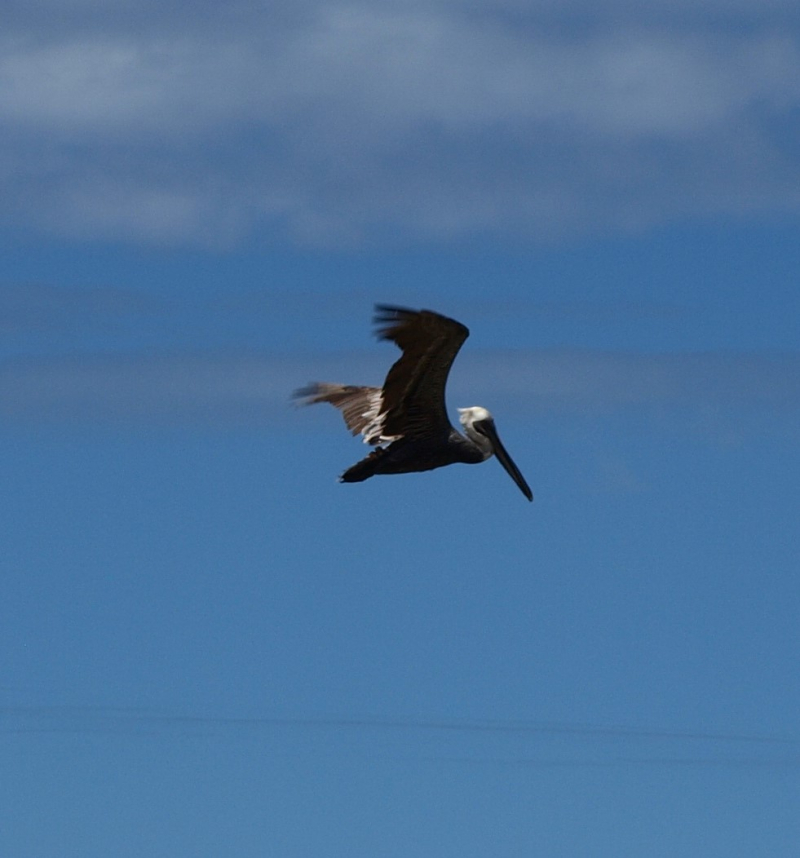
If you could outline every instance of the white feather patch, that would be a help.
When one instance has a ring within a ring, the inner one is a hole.
[[[402,435],[397,435],[391,436],[384,434],[383,430],[387,412],[382,412],[381,408],[383,404],[382,397],[382,391],[378,390],[368,396],[369,406],[362,416],[367,422],[367,424],[362,431],[363,439],[364,443],[392,442],[402,437]]]

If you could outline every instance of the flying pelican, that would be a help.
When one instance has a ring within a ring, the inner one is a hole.
[[[469,331],[462,323],[428,310],[417,311],[391,305],[376,305],[376,333],[379,339],[393,341],[403,352],[390,369],[382,388],[322,383],[313,383],[294,392],[294,398],[305,405],[327,402],[341,410],[346,424],[353,434],[362,434],[364,443],[376,445],[371,454],[341,474],[340,482],[360,482],[375,475],[425,471],[460,462],[470,464],[483,462],[494,454],[529,501],[533,499],[531,490],[498,437],[492,415],[483,407],[458,408],[464,436],[452,426],[447,416],[445,402],[445,387],[450,368]]]

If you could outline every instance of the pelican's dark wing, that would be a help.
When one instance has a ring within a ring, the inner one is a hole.
[[[383,418],[381,432],[383,436],[419,437],[450,429],[445,402],[445,388],[451,365],[460,348],[469,335],[469,329],[457,321],[428,310],[416,311],[395,306],[377,305],[375,320],[379,339],[393,341],[404,353],[390,369],[383,386],[382,405]]]
[[[381,416],[382,406],[382,391],[378,388],[317,382],[295,391],[293,398],[303,404],[307,405],[323,402],[328,402],[340,410],[347,426],[353,435],[362,434],[364,442],[375,445],[382,441],[395,440],[387,437],[383,431]]]

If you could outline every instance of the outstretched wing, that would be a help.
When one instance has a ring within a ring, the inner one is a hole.
[[[381,410],[382,421],[381,432],[383,436],[419,437],[450,430],[445,401],[445,388],[451,365],[463,343],[469,335],[469,329],[459,322],[428,310],[417,311],[389,305],[376,305],[375,322],[379,339],[392,341],[403,351],[402,355],[391,368],[383,385]]]
[[[340,410],[347,426],[353,435],[362,434],[364,442],[375,445],[381,442],[396,440],[385,435],[382,423],[382,392],[380,388],[324,383],[313,383],[294,392],[294,398],[303,404],[308,405],[323,402],[328,402]]]

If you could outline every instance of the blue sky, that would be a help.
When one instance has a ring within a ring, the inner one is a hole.
[[[0,504],[0,731],[1,851],[16,858],[119,856],[637,856],[793,856],[800,840],[800,755],[798,483],[800,479],[800,24],[795,2],[531,4],[504,2],[293,3],[287,10],[250,4],[52,3],[9,4],[0,45]],[[378,384],[397,353],[370,334],[374,302],[434,308],[467,323],[472,333],[450,375],[449,406],[485,405],[537,498],[530,506],[496,462],[341,486],[335,478],[366,452],[331,408],[292,409],[290,391],[312,380]]]

